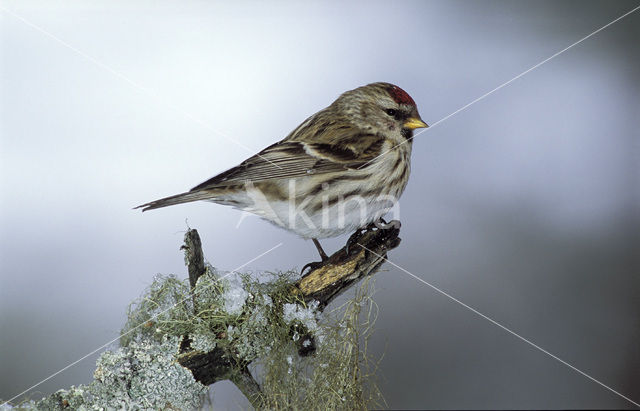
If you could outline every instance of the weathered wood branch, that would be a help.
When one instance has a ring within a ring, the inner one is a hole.
[[[227,380],[232,381],[255,407],[261,391],[259,385],[246,366],[238,366],[238,362],[232,353],[222,348],[218,347],[207,353],[191,350],[189,336],[184,336],[181,346],[183,353],[179,356],[178,361],[181,365],[191,371],[195,380],[205,385],[209,385],[218,381]],[[194,310],[197,312],[197,304],[196,297],[193,293],[199,278],[206,273],[206,269],[200,236],[196,229],[189,229],[184,238],[184,244],[181,248],[185,253],[185,260],[188,270]]]
[[[375,273],[383,263],[388,251],[397,247],[400,243],[399,233],[401,225],[397,220],[388,224],[389,228],[384,229],[368,230],[356,237],[351,237],[347,245],[330,256],[328,260],[316,266],[307,274],[296,283],[296,287],[303,296],[305,301],[317,300],[322,308],[326,307],[332,300],[345,291],[356,282],[364,277]]]
[[[26,409],[132,408],[195,409],[201,406],[207,386],[221,380],[229,380],[235,384],[255,408],[274,407],[282,398],[271,398],[273,386],[266,382],[264,394],[247,366],[274,348],[270,344],[284,344],[288,353],[277,362],[290,362],[289,345],[294,340],[301,357],[314,352],[316,322],[306,323],[309,315],[314,316],[358,280],[376,272],[386,257],[388,251],[399,245],[399,223],[387,229],[370,229],[353,235],[346,246],[321,263],[312,263],[309,272],[297,281],[277,283],[264,294],[251,295],[243,289],[211,288],[212,282],[206,283],[205,290],[219,294],[220,299],[201,298],[198,279],[208,272],[204,259],[200,239],[196,230],[189,230],[185,236],[185,261],[189,269],[190,296],[184,294],[181,281],[174,279],[158,282],[141,301],[132,314],[127,334],[136,329],[139,334],[116,350],[104,352],[99,358],[93,380],[90,384],[59,391],[37,402],[33,401],[22,404]],[[195,325],[212,318],[206,316],[225,310],[214,305],[239,296],[244,302],[242,315],[229,314],[230,324],[213,321],[205,329],[187,328],[193,331],[162,330],[162,325],[194,320]],[[281,333],[280,337],[261,339],[258,334],[266,329],[261,327],[272,327],[266,333]],[[339,359],[330,369],[335,370],[358,356]],[[347,388],[339,378],[337,386],[327,386],[333,393]],[[357,402],[360,395],[358,389],[347,396],[363,407],[365,403]],[[166,314],[175,307],[180,313],[174,317]],[[348,367],[344,370],[350,376],[359,374]],[[344,405],[345,398],[341,393],[336,404]],[[338,349],[328,355],[340,355]],[[292,314],[295,319],[283,320]],[[190,297],[194,305],[186,303]],[[302,317],[295,317],[295,313],[302,313]],[[331,382],[325,379],[323,387]],[[176,304],[171,298],[179,298]],[[204,306],[198,309],[196,302]]]
[[[308,273],[292,285],[291,292],[299,300],[307,302],[314,300],[319,303],[319,309],[323,310],[329,303],[363,277],[374,274],[383,263],[388,251],[398,246],[400,242],[399,233],[401,224],[395,220],[384,229],[370,228],[351,237],[347,245],[333,254],[324,262],[310,264],[311,268]],[[196,380],[207,385],[223,380],[230,380],[238,387],[254,406],[258,406],[257,401],[260,395],[260,388],[245,365],[241,365],[234,353],[219,347],[207,353],[192,350],[186,336],[183,345],[183,351],[178,357],[178,362],[191,371]],[[190,230],[185,234],[185,260],[188,266],[190,283],[193,290],[199,277],[206,272],[200,238],[196,230]]]
[[[198,278],[206,272],[201,240],[197,230],[193,229],[190,229],[185,233],[184,244],[181,248],[185,253],[185,264],[187,265],[189,277],[189,282],[192,290],[195,288]]]

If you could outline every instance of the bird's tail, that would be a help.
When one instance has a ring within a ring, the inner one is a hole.
[[[157,200],[135,207],[134,209],[142,208],[142,212],[150,210],[169,206],[179,204],[202,200],[212,199],[214,197],[211,192],[205,191],[190,191]]]

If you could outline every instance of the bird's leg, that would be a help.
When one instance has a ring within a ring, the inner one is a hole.
[[[304,274],[303,274],[308,267],[310,272],[323,265],[328,259],[329,258],[322,248],[318,240],[314,238],[312,238],[312,240],[318,251],[320,255],[322,261],[318,262],[312,262],[308,263],[302,268],[301,273],[304,277]]]
[[[314,238],[312,238],[312,240],[318,251],[323,262],[327,260],[328,258],[327,254],[325,253],[320,244],[318,240]]]

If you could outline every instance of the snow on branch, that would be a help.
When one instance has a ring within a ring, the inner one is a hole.
[[[372,380],[375,365],[361,347],[370,332],[376,307],[371,298],[371,289],[368,279],[355,288],[354,296],[340,307],[326,312],[328,304],[358,281],[375,273],[384,261],[387,251],[399,246],[399,222],[386,229],[369,229],[354,234],[345,247],[334,254],[325,262],[312,264],[308,273],[301,278],[296,272],[264,273],[261,280],[247,274],[223,273],[205,263],[198,231],[190,229],[185,235],[185,259],[189,272],[189,280],[182,280],[173,275],[156,277],[145,293],[128,308],[128,320],[121,333],[120,348],[103,353],[98,360],[93,383],[60,391],[41,400],[25,402],[18,407],[28,409],[92,409],[96,408],[137,409],[195,409],[203,405],[209,385],[222,380],[231,380],[256,408],[279,409],[371,408],[384,402]]]

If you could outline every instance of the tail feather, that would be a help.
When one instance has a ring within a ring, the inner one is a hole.
[[[201,200],[205,200],[210,199],[214,197],[211,192],[203,191],[191,191],[171,196],[157,200],[135,207],[134,209],[142,208],[142,212],[150,210],[169,206],[179,204],[191,202]]]

